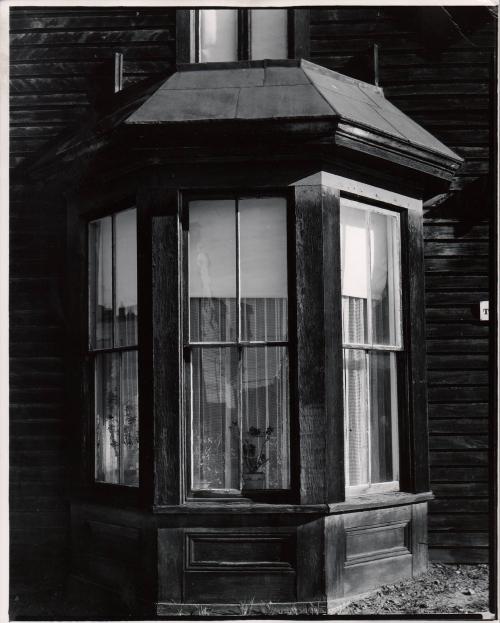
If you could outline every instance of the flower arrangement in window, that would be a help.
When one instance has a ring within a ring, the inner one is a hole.
[[[243,450],[243,484],[245,489],[260,489],[264,488],[265,480],[265,473],[261,470],[270,460],[266,453],[271,437],[274,431],[273,427],[270,426],[263,432],[258,428],[251,426],[248,431],[249,438],[245,439],[242,446]]]

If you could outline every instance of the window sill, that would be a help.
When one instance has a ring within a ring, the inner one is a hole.
[[[232,514],[318,514],[324,515],[328,513],[328,505],[324,504],[308,505],[262,503],[246,501],[229,501],[225,500],[217,503],[213,502],[192,502],[182,505],[154,506],[152,510],[156,514],[192,514],[209,513]]]
[[[420,493],[395,492],[379,493],[360,495],[356,497],[352,497],[343,502],[332,503],[328,504],[329,514],[338,514],[346,512],[351,512],[359,510],[374,509],[412,504],[432,500],[434,497],[432,491]]]

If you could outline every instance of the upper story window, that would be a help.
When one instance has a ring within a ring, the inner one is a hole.
[[[288,58],[288,32],[289,14],[287,9],[198,9],[190,11],[191,44],[190,57],[191,62],[231,62],[241,60],[280,59]]]
[[[345,465],[346,491],[352,493],[380,489],[397,489],[399,464],[398,445],[398,360],[402,349],[400,278],[400,227],[399,214],[342,198],[340,215],[341,237],[342,317],[344,382]]]
[[[89,334],[87,356],[89,362],[93,398],[95,457],[95,480],[99,482],[138,486],[139,482],[138,363],[137,263],[136,208],[121,211],[92,221],[88,224],[88,319]]]
[[[190,355],[187,369],[189,409],[191,491],[235,492],[257,490],[285,490],[290,488],[290,463],[288,338],[287,201],[284,197],[268,196],[193,200],[188,202],[188,297],[189,333],[184,344]]]

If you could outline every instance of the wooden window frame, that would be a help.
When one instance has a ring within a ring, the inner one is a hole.
[[[199,189],[182,191],[181,208],[182,241],[181,246],[181,296],[182,318],[181,322],[183,359],[182,372],[182,429],[181,434],[182,444],[182,469],[184,477],[184,503],[196,502],[229,503],[234,502],[282,504],[297,502],[298,496],[298,438],[295,391],[293,380],[295,376],[296,362],[295,286],[295,250],[294,246],[295,232],[293,193],[289,188],[267,188],[225,189],[215,190],[211,188],[204,191]],[[188,368],[190,364],[189,323],[189,299],[187,291],[188,277],[188,263],[189,201],[202,200],[254,198],[260,197],[283,197],[287,202],[287,268],[288,312],[288,338],[287,343],[289,374],[288,382],[289,388],[289,436],[290,488],[249,491],[242,491],[192,490],[191,485],[191,464],[190,405],[189,401],[190,389],[190,381]]]
[[[342,342],[342,351],[349,349],[362,351],[366,354],[371,353],[394,353],[396,360],[396,376],[397,432],[398,438],[397,449],[397,464],[396,468],[397,478],[390,481],[376,483],[370,482],[359,485],[345,485],[345,494],[346,498],[400,491],[399,472],[401,457],[399,439],[399,432],[401,416],[405,414],[404,387],[401,387],[401,381],[406,370],[407,360],[403,330],[403,319],[406,314],[403,304],[402,295],[405,285],[402,273],[402,221],[401,210],[389,204],[375,204],[365,197],[354,200],[360,206],[355,208],[369,213],[390,214],[397,216],[397,227],[398,259],[399,263],[396,269],[399,273],[398,278],[399,293],[398,298],[399,307],[396,313],[398,324],[396,345],[384,345],[375,343],[372,335],[369,343]],[[353,200],[345,193],[340,194],[340,209],[343,203],[342,199]],[[344,430],[346,430],[346,423],[345,400],[344,402],[343,412]],[[344,476],[347,481],[347,468],[345,464]],[[367,311],[369,317],[371,316],[370,305]],[[392,450],[393,458],[395,450],[393,446]],[[404,368],[402,376],[400,368]],[[369,444],[372,438],[368,436]],[[367,325],[370,327],[370,320]]]
[[[118,485],[122,487],[139,489],[139,473],[137,484],[127,485],[121,482],[115,483],[97,479],[96,468],[96,445],[95,374],[97,360],[100,355],[120,355],[126,353],[139,353],[139,342],[137,337],[135,344],[115,345],[116,329],[116,249],[117,245],[116,236],[116,216],[128,209],[134,209],[136,214],[136,233],[137,231],[137,209],[134,202],[127,208],[122,206],[108,214],[87,220],[87,251],[86,255],[87,273],[87,305],[86,309],[87,317],[87,348],[84,356],[85,364],[88,368],[89,387],[88,385],[89,400],[93,403],[89,406],[93,415],[91,424],[94,468],[93,481],[97,484],[109,484]],[[106,347],[91,346],[90,325],[90,269],[90,245],[89,224],[104,218],[111,218],[112,244],[112,306],[111,345]],[[121,460],[121,449],[120,447],[119,470],[121,476],[123,467]],[[122,356],[119,357],[120,383],[121,383]],[[119,413],[120,430],[121,428],[121,413]],[[138,426],[141,419],[138,410]],[[137,451],[140,457],[140,446]],[[137,326],[140,320],[137,316]]]
[[[333,504],[374,503],[410,493],[429,493],[429,483],[425,346],[423,227],[422,203],[405,194],[406,189],[400,184],[390,191],[366,183],[327,173],[322,173],[295,184],[297,234],[297,309],[298,343],[297,388],[300,429],[309,432],[308,438],[301,437],[301,504]],[[370,491],[346,501],[344,457],[343,359],[340,248],[340,206],[341,196],[372,206],[400,213],[401,233],[402,337],[406,349],[399,354],[402,361],[397,370],[399,425],[399,493]],[[411,320],[407,312],[412,309]]]
[[[422,211],[400,207],[392,203],[377,199],[371,193],[361,194],[344,190],[339,193],[339,211],[342,198],[350,199],[366,205],[367,209],[374,208],[399,214],[400,251],[401,327],[401,348],[395,349],[397,361],[397,391],[399,458],[399,491],[406,493],[429,492],[428,437],[425,353],[423,232],[423,218]],[[344,480],[345,497],[349,499],[375,497],[380,494],[390,493],[384,483],[369,485],[366,490],[357,492],[346,485]],[[345,428],[345,414],[342,408],[342,423]],[[414,310],[410,318],[410,310]]]
[[[198,29],[198,9],[176,9],[176,64],[199,63],[199,39],[197,35]],[[288,24],[288,50],[287,59],[299,58],[309,58],[310,54],[309,29],[310,18],[308,9],[297,9],[287,8]],[[250,26],[248,16],[249,7],[238,10],[238,38],[237,51],[238,61],[246,61],[251,60],[250,56],[251,42]]]

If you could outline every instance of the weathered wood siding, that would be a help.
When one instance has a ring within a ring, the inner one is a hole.
[[[29,600],[21,591],[61,587],[66,572],[68,523],[65,483],[65,428],[63,358],[65,321],[62,308],[65,221],[63,208],[37,188],[20,183],[11,187],[11,518],[12,613],[29,614]],[[488,327],[474,319],[472,306],[488,294],[488,216],[482,194],[456,214],[452,210],[428,215],[426,223],[427,296],[432,483],[438,499],[431,505],[430,533],[431,553],[436,560],[485,561],[487,540],[487,428],[488,406],[487,349]],[[11,119],[10,152],[13,166],[75,124],[99,102],[100,94],[112,86],[111,58],[116,51],[124,54],[124,86],[171,70],[175,52],[175,11],[167,8],[33,8],[11,9]],[[454,184],[457,189],[489,172],[489,59],[496,42],[495,20],[471,20],[471,30],[432,51],[403,8],[343,7],[311,11],[311,60],[340,71],[354,56],[374,42],[380,45],[381,83],[391,101],[466,158],[466,166]],[[40,601],[31,600],[38,614]]]
[[[489,325],[478,320],[476,304],[488,298],[489,239],[488,228],[491,205],[486,177],[490,168],[491,126],[491,57],[496,45],[496,19],[483,8],[460,15],[461,33],[452,28],[433,40],[432,33],[426,32],[440,16],[436,13],[426,14],[407,7],[339,7],[331,10],[316,9],[311,11],[311,60],[341,72],[347,64],[363,73],[367,61],[353,59],[375,43],[379,46],[380,84],[391,101],[464,158],[465,164],[451,187],[465,190],[426,213],[425,228],[426,298],[431,478],[431,485],[437,499],[430,503],[429,540],[431,559],[446,562],[488,562],[488,373]]]
[[[10,284],[11,462],[10,485],[11,539],[11,617],[53,615],[57,610],[68,567],[69,549],[69,521],[66,484],[67,448],[64,371],[63,275],[66,225],[64,208],[39,188],[16,182],[11,185],[10,225]],[[113,89],[112,57],[116,51],[124,54],[124,86],[168,71],[175,59],[175,12],[169,9],[141,8],[39,8],[12,8],[10,22],[11,57],[10,74],[10,154],[12,168],[74,124],[96,106],[101,91]]]

